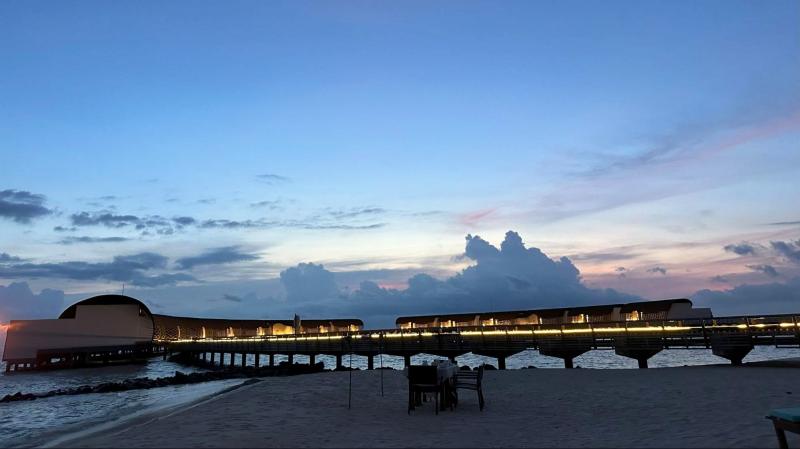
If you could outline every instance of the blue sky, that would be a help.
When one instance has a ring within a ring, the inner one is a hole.
[[[71,262],[106,265],[116,258],[151,252],[169,259],[146,270],[152,276],[182,272],[186,277],[136,293],[162,301],[165,311],[212,313],[218,298],[228,293],[286,304],[289,291],[277,281],[281,272],[302,262],[320,263],[336,274],[337,287],[354,293],[363,280],[402,290],[415,272],[446,279],[478,260],[464,257],[464,235],[477,235],[498,246],[509,229],[554,259],[567,255],[580,271],[582,284],[649,298],[691,295],[700,290],[730,291],[743,284],[788,284],[800,273],[798,263],[774,241],[794,245],[800,236],[797,177],[800,171],[800,4],[792,1],[750,2],[346,2],[6,2],[0,5],[0,188],[0,215],[0,255],[0,285],[26,281],[34,291],[49,287],[74,295],[117,290],[129,276],[94,271],[77,275],[43,267]],[[222,247],[247,257],[178,270],[175,260],[212,253]],[[22,220],[17,214],[22,202],[48,211]],[[723,248],[744,242],[760,249],[741,255]],[[187,302],[183,288],[208,297],[202,304]],[[137,218],[111,224],[102,215]],[[178,227],[175,217],[191,217],[195,222]]]

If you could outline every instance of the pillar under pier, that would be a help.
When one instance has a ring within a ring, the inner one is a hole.
[[[717,356],[730,360],[732,365],[737,366],[741,365],[744,357],[752,350],[754,346],[750,335],[728,334],[717,334],[710,337],[711,343],[712,353]]]
[[[373,370],[374,368],[374,357],[371,355],[367,355],[367,369],[369,370]]]
[[[268,362],[270,367],[273,367],[274,365],[274,353],[270,353]]]
[[[293,354],[288,354],[288,364],[291,365],[294,363]]]
[[[614,343],[615,353],[619,355],[637,360],[639,369],[648,368],[648,359],[655,355],[663,349],[663,340],[659,337],[626,335],[614,337]]]
[[[570,369],[574,367],[573,362],[574,358],[592,349],[592,341],[591,337],[576,337],[563,338],[561,337],[543,337],[538,340],[538,349],[540,354],[548,356],[562,358],[564,361],[565,367]]]
[[[341,354],[337,354],[335,355],[336,359],[336,365],[335,369],[337,369],[341,367],[343,367],[342,361],[343,355]]]
[[[405,367],[407,367],[411,366],[411,355],[404,355],[404,361]]]

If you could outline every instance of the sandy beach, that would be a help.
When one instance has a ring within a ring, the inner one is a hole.
[[[348,410],[348,372],[336,372],[268,379],[195,404],[190,408],[147,417],[63,443],[68,447],[490,447],[777,447],[771,423],[763,417],[772,408],[800,405],[800,370],[792,368],[749,366],[742,367],[710,366],[640,370],[538,369],[487,372],[484,383],[487,407],[480,413],[474,391],[461,391],[458,409],[434,415],[432,404],[425,404],[409,416],[406,412],[407,384],[402,372],[384,370],[384,394],[381,398],[380,371],[353,372],[352,408]],[[789,446],[800,443],[796,436],[790,435]]]

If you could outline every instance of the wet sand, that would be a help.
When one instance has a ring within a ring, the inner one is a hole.
[[[384,370],[384,393],[381,397],[380,371],[353,372],[352,408],[348,410],[348,372],[335,372],[266,379],[165,415],[154,415],[62,443],[69,447],[556,447],[777,447],[771,422],[764,418],[770,408],[800,406],[800,368],[749,366],[709,366],[639,370],[537,369],[506,371],[487,371],[483,386],[488,406],[480,413],[475,392],[461,390],[459,408],[435,416],[431,402],[406,415],[407,385],[402,372]],[[798,436],[789,434],[789,446],[800,444]]]

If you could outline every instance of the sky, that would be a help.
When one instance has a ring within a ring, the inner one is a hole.
[[[691,1],[687,2],[465,1],[36,2],[8,1],[0,3],[0,323],[19,318],[54,316],[73,301],[98,293],[124,292],[145,300],[156,313],[243,317],[358,316],[377,326],[389,326],[399,314],[573,305],[686,296],[720,314],[800,312],[800,202],[800,2]]]

